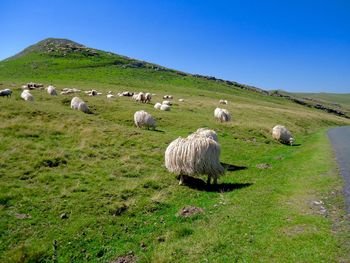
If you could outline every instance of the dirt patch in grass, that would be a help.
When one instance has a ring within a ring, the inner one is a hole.
[[[187,206],[183,208],[178,212],[178,213],[179,216],[184,217],[188,217],[198,214],[204,213],[204,209],[202,208],[197,207],[193,206]]]
[[[260,163],[262,164],[258,164],[255,166],[259,169],[268,169],[273,167],[269,164],[267,163]]]
[[[137,257],[135,255],[131,254],[123,256],[121,256],[116,259],[109,262],[110,263],[133,263],[137,261]]]

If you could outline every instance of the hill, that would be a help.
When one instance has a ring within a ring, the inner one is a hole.
[[[293,93],[297,96],[304,98],[308,98],[316,100],[322,102],[327,102],[336,106],[338,106],[346,108],[350,111],[350,93],[345,94],[329,93]]]
[[[0,97],[0,234],[0,262],[117,262],[126,259],[142,262],[229,262],[234,261],[259,262],[323,262],[346,261],[349,257],[349,226],[343,208],[342,183],[325,131],[331,126],[350,125],[350,120],[276,96],[269,96],[262,90],[232,82],[184,73],[153,64],[90,48],[68,41],[48,39],[7,60],[0,62],[0,88],[11,87],[14,95],[9,99]],[[208,127],[216,131],[221,145],[221,162],[245,169],[230,171],[220,178],[218,187],[206,187],[202,176],[180,187],[176,177],[164,168],[164,151],[171,141],[181,136],[185,136],[201,127]],[[35,103],[24,102],[20,99],[21,85],[32,81],[56,86],[58,90],[69,87],[84,90],[93,89],[102,92],[103,96],[90,97],[83,92],[69,95],[50,96],[43,90],[34,90]],[[150,92],[154,94],[151,104],[140,104],[124,96],[108,101],[104,94],[111,90],[114,94],[125,90]],[[295,147],[283,145],[271,139],[271,128],[277,124],[283,124],[291,130],[296,140]],[[143,109],[151,113],[159,125],[155,131],[136,128],[133,124],[133,112]],[[92,110],[91,115],[69,109],[70,99],[77,95],[83,98]],[[228,109],[234,118],[231,122],[221,123],[214,120],[212,111],[218,106]],[[174,95],[173,105],[170,112],[154,110],[153,103],[161,101],[164,94]],[[182,217],[178,211],[187,206],[201,207],[203,212],[190,217]],[[228,105],[218,105],[219,98],[228,100]]]

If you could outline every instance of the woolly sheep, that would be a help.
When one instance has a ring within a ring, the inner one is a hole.
[[[160,108],[160,110],[165,111],[170,111],[171,107],[169,105],[163,104],[162,104]]]
[[[163,105],[167,105],[171,106],[172,104],[173,103],[167,100],[166,100],[162,102]]]
[[[281,142],[281,143],[293,145],[294,141],[294,139],[290,131],[285,127],[281,125],[276,125],[272,130],[272,137],[277,140]]]
[[[34,97],[33,96],[30,92],[29,90],[23,90],[23,92],[21,94],[21,98],[26,101],[34,101]]]
[[[173,99],[173,96],[171,95],[165,95],[164,94],[163,99]]]
[[[231,116],[229,112],[227,111],[229,110],[218,108],[217,107],[214,111],[214,117],[221,122],[227,122],[231,120]]]
[[[7,89],[3,89],[5,90],[0,90],[0,96],[2,96],[11,97],[12,91],[13,90]]]
[[[218,138],[216,132],[213,130],[212,130],[205,128],[200,128],[195,132],[190,135],[190,136],[194,135],[198,135],[213,139],[214,141],[218,142]]]
[[[50,85],[50,86],[47,87],[47,93],[52,96],[57,96],[57,93],[55,87]]]
[[[135,97],[132,98],[136,98],[134,99],[139,102],[144,102],[145,100],[145,94],[142,92],[138,93]]]
[[[165,165],[169,172],[174,173],[180,176],[180,185],[184,183],[184,177],[189,176],[203,174],[208,175],[207,182],[209,186],[212,177],[214,179],[212,183],[217,184],[218,177],[224,173],[224,169],[220,163],[219,159],[221,150],[219,143],[211,138],[198,134],[192,134],[186,138],[179,138],[170,143],[165,152]]]
[[[155,129],[156,127],[156,123],[152,116],[148,113],[142,110],[140,111],[135,112],[134,117],[134,122],[136,126],[140,128],[142,127],[146,127],[147,129],[151,128]]]
[[[227,100],[220,99],[219,103],[222,104],[228,104]]]
[[[180,99],[177,101],[181,102],[184,102],[184,99]]]
[[[116,97],[112,94],[108,94],[105,96],[109,99],[115,98]]]
[[[151,101],[152,96],[151,95],[150,93],[146,93],[144,97],[144,102],[146,103],[150,103]]]
[[[162,105],[162,104],[157,102],[154,106],[155,109],[160,109]]]
[[[90,111],[87,105],[83,100],[78,97],[74,97],[73,99],[72,97],[71,104],[71,108],[77,110],[81,111],[85,113],[89,113]]]

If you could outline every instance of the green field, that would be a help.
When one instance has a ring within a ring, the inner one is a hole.
[[[350,110],[350,93],[341,94],[333,93],[293,93],[296,95],[300,97],[303,97],[316,99],[322,101],[328,102],[329,103],[338,104],[349,110]]]
[[[59,49],[47,54],[42,46],[23,55],[0,63],[0,89],[10,87],[15,92],[10,99],[0,97],[0,262],[109,262],[129,253],[140,262],[345,262],[350,258],[350,227],[343,208],[342,183],[325,131],[330,127],[350,124],[350,120],[299,105],[287,100],[244,90],[231,85],[183,74],[146,63],[144,67],[133,67],[134,60],[100,51],[95,54],[76,52],[65,54]],[[207,127],[217,132],[221,146],[221,162],[248,167],[244,170],[228,172],[220,178],[218,188],[207,189],[202,182],[180,187],[176,176],[169,173],[164,166],[164,151],[170,142],[180,136],[185,136],[201,127]],[[82,92],[78,94],[92,109],[91,115],[69,109],[70,101],[74,95],[49,96],[44,90],[34,90],[35,103],[20,100],[20,85],[31,81],[57,86],[58,91],[68,86],[84,90],[93,89],[103,92],[103,96],[89,97]],[[126,90],[156,93],[151,104],[142,104],[125,97],[107,101],[105,94],[110,90],[116,93]],[[271,138],[271,128],[277,124],[286,125],[295,136],[296,145],[292,147],[280,144]],[[135,128],[133,122],[134,111],[144,109],[156,119],[158,128],[154,131]],[[230,123],[217,123],[212,114],[220,99],[226,99],[229,103],[223,106],[231,112],[233,119]],[[169,113],[153,109],[154,103],[161,102],[164,94],[174,95],[174,105]],[[186,219],[178,215],[178,210],[189,205],[203,208],[205,212]],[[269,164],[271,168],[257,169],[258,164]],[[186,102],[177,102],[182,97]]]

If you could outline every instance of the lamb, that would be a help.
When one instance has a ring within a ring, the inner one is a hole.
[[[52,96],[57,96],[57,93],[55,87],[50,85],[50,86],[47,87],[46,90],[47,88],[47,93]]]
[[[204,174],[208,175],[207,184],[210,185],[211,179],[213,177],[213,183],[217,185],[217,180],[220,175],[224,174],[224,168],[220,163],[219,159],[221,150],[218,142],[211,138],[196,133],[184,138],[179,137],[179,138],[170,143],[165,152],[165,165],[169,172],[174,173],[180,176],[180,185],[184,184],[185,177],[195,175]]]
[[[165,111],[170,111],[171,107],[169,105],[163,104],[162,104],[160,108],[160,110]]]
[[[135,112],[134,117],[134,122],[135,124],[138,128],[145,127],[148,129],[150,128],[155,129],[156,127],[156,123],[152,116],[148,113],[142,110],[140,111]]]
[[[220,99],[219,104],[228,104],[227,100]]]
[[[229,110],[218,108],[217,107],[214,111],[214,117],[221,122],[227,122],[231,120],[231,116],[229,112],[227,111]]]
[[[154,106],[155,109],[161,109],[162,104],[157,102]]]
[[[78,97],[74,97],[73,99],[72,97],[71,104],[71,108],[77,110],[81,111],[85,113],[89,113],[90,111],[87,105],[83,100]]]
[[[23,92],[21,94],[21,98],[26,101],[34,101],[34,97],[33,96],[30,92],[29,90],[23,90]]]
[[[272,137],[277,140],[284,144],[289,144],[292,146],[294,142],[294,139],[290,131],[285,127],[281,125],[276,125],[272,130]]]
[[[11,97],[12,91],[13,90],[7,89],[3,89],[5,90],[0,90],[0,96],[2,96]]]
[[[146,93],[144,96],[144,102],[146,103],[150,103],[151,101],[152,96],[151,95],[150,93]]]
[[[166,100],[162,102],[163,105],[167,105],[171,106],[172,104],[173,103],[167,100]]]

